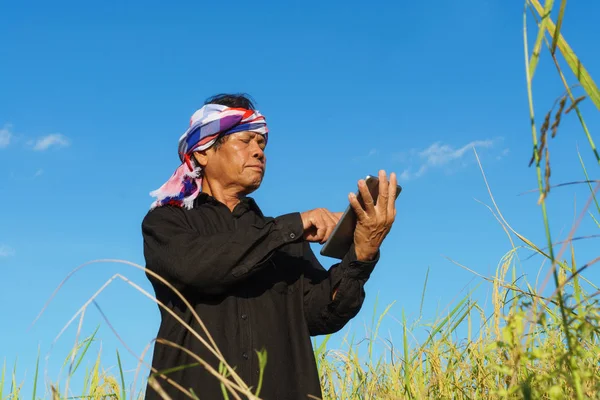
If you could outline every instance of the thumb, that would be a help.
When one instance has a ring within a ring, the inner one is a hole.
[[[312,219],[310,212],[305,212],[301,213],[301,219],[303,224],[303,228],[305,231],[312,227],[314,225]]]

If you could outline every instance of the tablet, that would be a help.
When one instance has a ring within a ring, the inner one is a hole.
[[[321,255],[339,259],[343,259],[353,243],[354,239],[354,232],[356,225],[356,215],[350,204],[345,211],[335,227],[327,242],[323,246],[320,252]],[[379,180],[377,176],[368,175],[365,179],[366,185],[376,205],[379,190]],[[357,198],[360,204],[364,207],[364,203],[359,192],[357,192]],[[402,190],[398,184],[397,188],[396,199]]]

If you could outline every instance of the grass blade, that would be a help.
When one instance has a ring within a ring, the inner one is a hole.
[[[575,103],[576,99],[572,92],[571,88],[568,84],[563,72],[555,56],[553,56],[553,60],[556,67],[559,75],[568,94],[571,101],[574,105],[575,112],[587,138],[591,148],[599,164],[600,164],[600,155],[598,151],[580,110],[578,105]]]
[[[378,319],[378,321],[375,327],[375,329],[372,340],[371,342],[375,341],[378,337],[379,331],[380,326],[384,317],[387,315],[391,308],[396,302],[397,301],[393,301],[393,302],[389,304],[381,314]]]
[[[590,211],[590,215],[593,220],[600,229],[600,222]]]
[[[600,206],[597,199],[594,188],[592,186],[590,180],[589,182],[589,178],[585,164],[578,150],[578,155],[584,174],[594,202],[596,207],[596,209],[600,214]]]
[[[37,356],[35,372],[34,376],[33,389],[32,400],[36,400],[37,388],[38,377],[39,371],[40,351],[39,347],[38,350],[38,356]],[[0,392],[0,399],[2,398]]]
[[[73,367],[73,368],[70,373],[71,377],[77,370],[87,352],[88,351],[91,344],[95,339],[97,333],[100,327],[99,325],[95,330],[88,338],[84,339],[83,343],[85,343],[83,350],[79,356]]]
[[[257,386],[256,393],[255,393],[258,398],[259,395],[262,387],[264,375],[265,367],[266,369],[267,359],[267,353],[265,349],[264,349],[260,351],[256,351],[258,357],[259,363],[259,380]]]
[[[331,339],[332,335],[331,334],[327,334],[322,340],[320,344],[317,349],[316,353],[319,355],[323,354],[326,349],[328,341]]]
[[[551,48],[551,54],[555,54],[559,36],[561,30],[562,24],[563,19],[566,6],[566,0],[562,0],[557,20],[555,31],[553,36],[553,40]]]
[[[375,320],[377,313],[379,294],[378,294],[375,299],[373,312],[372,316],[371,329],[370,328],[371,333],[371,335],[374,330],[375,326]],[[368,354],[369,358],[371,358],[372,352],[373,341],[371,339],[368,344]]]
[[[126,388],[123,370],[121,361],[120,356],[118,350],[116,352],[118,365],[119,375],[120,373],[121,387],[121,399],[119,400],[126,400]]]
[[[430,272],[430,267],[428,267],[426,274],[425,280],[422,293],[420,306],[419,310],[419,314],[421,317],[423,307],[425,294],[428,280],[429,270]]]
[[[2,373],[0,377],[0,399],[3,399],[3,391],[5,379],[6,367],[6,359],[4,359],[2,371]]]
[[[577,266],[575,257],[575,253],[573,244],[571,242],[571,272],[574,276],[573,281],[573,287],[575,299],[578,305],[578,315],[584,315],[583,305],[582,300],[584,296],[583,290],[580,285],[578,274],[576,274]]]
[[[84,394],[88,392],[88,386],[90,385],[91,379],[91,375],[90,371],[88,367],[86,367],[85,374],[84,382],[83,387],[82,393],[84,393]]]
[[[546,31],[546,23],[550,18],[550,14],[552,10],[554,4],[554,0],[547,0],[545,4],[542,18],[539,24],[538,31],[536,39],[530,61],[529,68],[529,74],[532,80],[539,61],[539,57],[541,52],[543,39]]]
[[[224,400],[229,400],[229,397],[226,386],[223,382],[220,382],[220,386],[222,394]],[[228,376],[227,371],[223,364],[224,363],[219,363],[219,366],[218,373],[226,377]]]
[[[12,395],[14,399],[18,399],[19,395],[18,394],[18,387],[16,379],[17,361],[16,359],[15,362],[13,369],[12,376],[11,390],[10,395]]]
[[[409,393],[410,397],[410,383],[409,362],[408,364],[409,356],[408,344],[406,318],[404,310],[402,312],[403,341],[404,361],[403,365],[404,377],[404,382],[405,392]]]
[[[590,75],[562,35],[558,31],[557,38],[557,46],[570,68],[577,78],[589,97],[600,111],[600,91]],[[556,31],[556,27],[549,16],[545,27],[553,38]],[[544,12],[539,0],[529,0],[541,17]]]
[[[91,396],[95,395],[99,387],[100,383],[100,352],[99,352],[95,363],[93,368],[91,372],[91,377],[88,395]]]
[[[196,362],[197,363],[192,363],[175,367],[164,369],[151,374],[151,377],[155,378],[161,375],[167,375],[171,373],[175,372],[188,368],[199,366],[201,364]]]
[[[433,340],[434,338],[444,327],[463,306],[466,302],[470,299],[474,289],[472,289],[449,313],[445,318],[436,325],[423,344],[419,348],[421,349],[412,356],[411,363],[414,362],[418,354],[422,352]]]

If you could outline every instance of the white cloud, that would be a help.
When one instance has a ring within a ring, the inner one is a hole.
[[[65,136],[61,134],[49,134],[49,135],[42,137],[38,139],[32,143],[34,151],[44,151],[53,146],[58,147],[65,147],[70,145],[69,139]]]
[[[0,257],[9,257],[14,256],[15,252],[15,250],[10,247],[6,245],[0,244]]]
[[[13,127],[9,124],[5,124],[3,128],[1,129],[0,130],[0,149],[8,147],[11,141],[13,134],[11,128]]]
[[[510,149],[506,148],[501,152],[502,153],[495,158],[498,160],[500,160],[507,156],[510,152]]]
[[[372,148],[367,154],[360,156],[355,157],[354,156],[353,161],[357,162],[358,161],[362,161],[366,159],[370,158],[378,154],[379,152],[376,148]]]
[[[458,148],[439,142],[435,142],[425,149],[421,150],[411,150],[411,154],[417,159],[418,167],[405,169],[398,177],[402,180],[408,180],[418,178],[422,176],[429,170],[433,168],[441,168],[453,166],[459,161],[473,148],[491,148],[495,144],[494,140],[488,139],[486,140],[479,140],[470,142]],[[406,159],[405,155],[400,155],[400,159]],[[507,154],[508,150],[506,148],[502,154]]]
[[[35,178],[41,176],[44,172],[44,170],[43,169],[39,169],[35,172],[34,177]]]

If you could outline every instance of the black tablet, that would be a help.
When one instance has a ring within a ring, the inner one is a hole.
[[[354,240],[354,232],[356,225],[356,215],[350,204],[347,208],[336,225],[331,235],[320,251],[321,255],[339,259],[343,259],[350,248]],[[368,175],[365,179],[366,184],[369,191],[376,204],[379,192],[379,180],[377,176]],[[357,198],[360,204],[364,207],[364,203],[361,195],[357,191]],[[398,184],[397,188],[396,199],[403,189]]]

